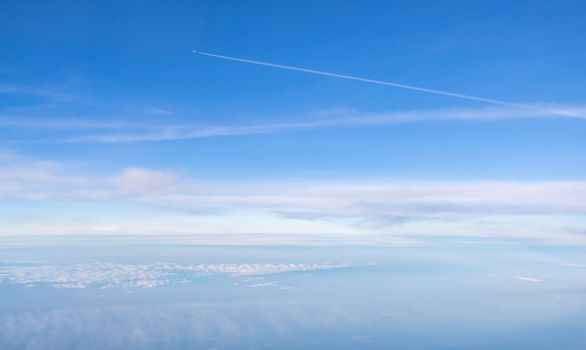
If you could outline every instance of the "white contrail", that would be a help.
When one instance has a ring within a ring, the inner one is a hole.
[[[432,89],[410,85],[386,81],[377,80],[347,75],[316,70],[291,66],[246,59],[227,56],[198,51],[192,52],[201,55],[234,61],[264,66],[320,75],[369,83],[422,92],[453,97],[463,99],[477,101],[495,105],[499,105],[537,111],[558,115],[577,117],[584,117],[567,111],[555,110],[520,104],[504,101],[463,94],[440,90]]]

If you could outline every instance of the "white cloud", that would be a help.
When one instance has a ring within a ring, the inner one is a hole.
[[[95,225],[97,226],[92,226],[91,229],[93,232],[102,233],[111,233],[120,232],[122,229],[122,227],[118,225]]]
[[[131,195],[141,195],[170,189],[178,185],[180,180],[176,175],[166,172],[150,170],[136,167],[123,169],[119,175],[114,176],[111,180],[116,193]]]
[[[66,218],[57,226],[54,218],[39,218],[11,224],[11,217],[5,215],[0,233],[11,232],[36,233],[51,232],[56,233],[111,232],[134,233],[222,233],[307,233],[322,234],[354,233],[366,238],[368,234],[404,236],[469,236],[523,238],[585,243],[586,182],[509,182],[505,181],[449,182],[340,181],[288,182],[213,182],[184,177],[174,173],[137,167],[123,168],[113,175],[99,176],[75,175],[78,170],[70,165],[26,159],[5,151],[0,157],[0,199],[42,203],[58,200],[63,203],[70,203],[74,213],[86,212],[77,220],[85,222],[85,229]],[[134,218],[113,212],[110,216],[99,216],[98,209],[110,211],[112,203],[124,204],[135,211]],[[74,203],[83,203],[92,206],[84,207]],[[32,215],[29,211],[20,215]]]
[[[154,125],[151,126],[144,124],[133,123],[121,121],[110,121],[74,118],[34,118],[24,117],[16,118],[8,116],[4,116],[0,115],[0,127],[27,129],[45,129],[57,131],[70,130],[75,130],[79,131],[84,129],[89,130],[112,129],[149,129],[154,128]]]
[[[277,287],[277,282],[273,281],[267,281],[265,282],[257,282],[249,284],[246,286],[253,288],[273,287]]]
[[[567,267],[583,268],[586,268],[586,264],[574,263],[562,263],[559,265]]]
[[[529,110],[513,108],[492,107],[473,109],[451,109],[417,110],[402,112],[363,112],[350,110],[316,113],[319,119],[314,118],[287,122],[250,124],[246,125],[226,125],[198,126],[182,125],[160,126],[156,132],[141,132],[110,134],[99,134],[76,136],[68,141],[73,142],[103,142],[107,143],[153,141],[159,141],[240,135],[259,134],[333,127],[364,127],[426,121],[448,120],[463,121],[484,121],[526,118],[569,118],[586,119],[586,107],[580,106],[548,106],[549,110],[560,112],[558,114],[544,113],[543,110]]]
[[[63,91],[63,86],[35,87],[30,86],[14,85],[9,86],[5,85],[6,86],[0,86],[0,95],[16,95],[33,96],[61,102],[67,102],[75,100],[79,98],[78,96]]]
[[[333,269],[350,268],[350,264],[253,264],[184,264],[162,263],[140,264],[90,263],[59,265],[6,263],[4,266],[0,265],[0,284],[4,283],[16,285],[34,286],[41,284],[45,284],[60,288],[85,288],[89,287],[112,288],[150,288],[163,285],[181,283],[186,279],[213,274],[228,274],[235,277],[240,276],[250,276],[269,275],[290,272],[329,270]],[[263,281],[259,278],[242,281],[250,287],[262,287],[277,286],[275,281]]]
[[[545,281],[543,280],[538,278],[532,277],[516,276],[513,278],[526,282],[537,283]]]
[[[103,177],[76,175],[71,174],[79,170],[62,163],[32,160],[9,152],[1,152],[0,157],[0,199],[8,200],[12,199],[19,200],[91,200],[110,199],[131,196],[137,197],[170,190],[179,192],[185,188],[180,179],[177,175],[167,172],[136,167],[124,168],[118,174]]]
[[[462,108],[380,112],[370,112],[345,109],[337,109],[320,111],[284,122],[261,122],[245,124],[197,125],[181,122],[182,118],[173,118],[174,121],[153,119],[147,116],[153,113],[149,110],[143,111],[147,117],[138,122],[133,118],[118,118],[115,122],[109,118],[69,118],[59,117],[37,118],[10,116],[0,116],[0,125],[23,129],[38,129],[47,141],[60,142],[98,142],[107,143],[160,141],[258,134],[338,127],[367,127],[405,123],[445,120],[460,121],[488,121],[526,118],[563,118],[586,119],[586,106],[544,105],[534,104],[536,110],[504,107]],[[63,132],[68,130],[77,132],[74,136]],[[155,113],[166,113],[166,110],[154,109]],[[553,111],[557,113],[548,113],[543,110]]]

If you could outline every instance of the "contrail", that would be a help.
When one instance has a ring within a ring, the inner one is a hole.
[[[233,57],[215,54],[194,50],[193,53],[206,56],[245,63],[282,69],[307,73],[338,78],[386,86],[404,89],[457,98],[482,102],[490,104],[517,108],[564,116],[580,117],[584,116],[565,111],[546,109],[533,106],[520,104],[504,101],[463,94],[446,91],[427,88],[411,85],[379,80],[371,79],[348,75],[328,72],[298,67],[279,64]]]

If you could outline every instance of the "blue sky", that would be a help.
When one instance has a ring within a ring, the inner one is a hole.
[[[414,240],[431,235],[518,238],[585,243],[586,107],[586,57],[583,1],[483,1],[415,2],[411,1],[321,2],[131,2],[119,3],[19,1],[0,4],[0,219],[4,222],[0,234],[74,233],[229,234],[239,233],[348,235],[376,240]],[[486,104],[460,99],[220,60],[192,54],[192,49],[203,51],[432,88],[572,113],[568,116]]]

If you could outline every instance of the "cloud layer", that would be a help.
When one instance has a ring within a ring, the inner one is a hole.
[[[459,182],[333,181],[288,182],[284,181],[242,182],[208,181],[159,170],[135,167],[122,169],[115,174],[103,176],[76,175],[74,169],[64,164],[27,160],[5,152],[0,161],[0,200],[26,202],[40,205],[57,201],[71,207],[73,213],[86,210],[82,216],[86,229],[96,233],[205,233],[219,232],[230,233],[343,233],[409,236],[471,236],[557,240],[586,243],[585,221],[586,211],[586,182],[528,182],[494,181]],[[45,220],[27,220],[28,233],[58,232],[58,228],[47,230],[54,218]],[[134,217],[119,218],[125,213],[114,213],[107,217],[100,213],[107,211],[111,203],[124,204],[127,211],[134,207]],[[8,217],[0,233],[15,233]],[[69,219],[69,232],[82,229]],[[37,229],[31,229],[30,224],[37,224]],[[86,209],[78,203],[87,203]]]
[[[48,285],[58,288],[85,288],[89,287],[112,288],[150,288],[164,285],[181,283],[190,281],[193,277],[215,274],[228,274],[232,276],[250,276],[269,275],[290,272],[327,270],[352,267],[348,264],[215,264],[175,264],[159,263],[137,264],[95,263],[83,263],[79,264],[52,265],[40,264],[12,264],[0,265],[0,284],[5,283],[15,285],[33,286],[38,285]],[[275,281],[263,281],[261,277],[243,281],[247,286],[256,287],[277,286]]]

